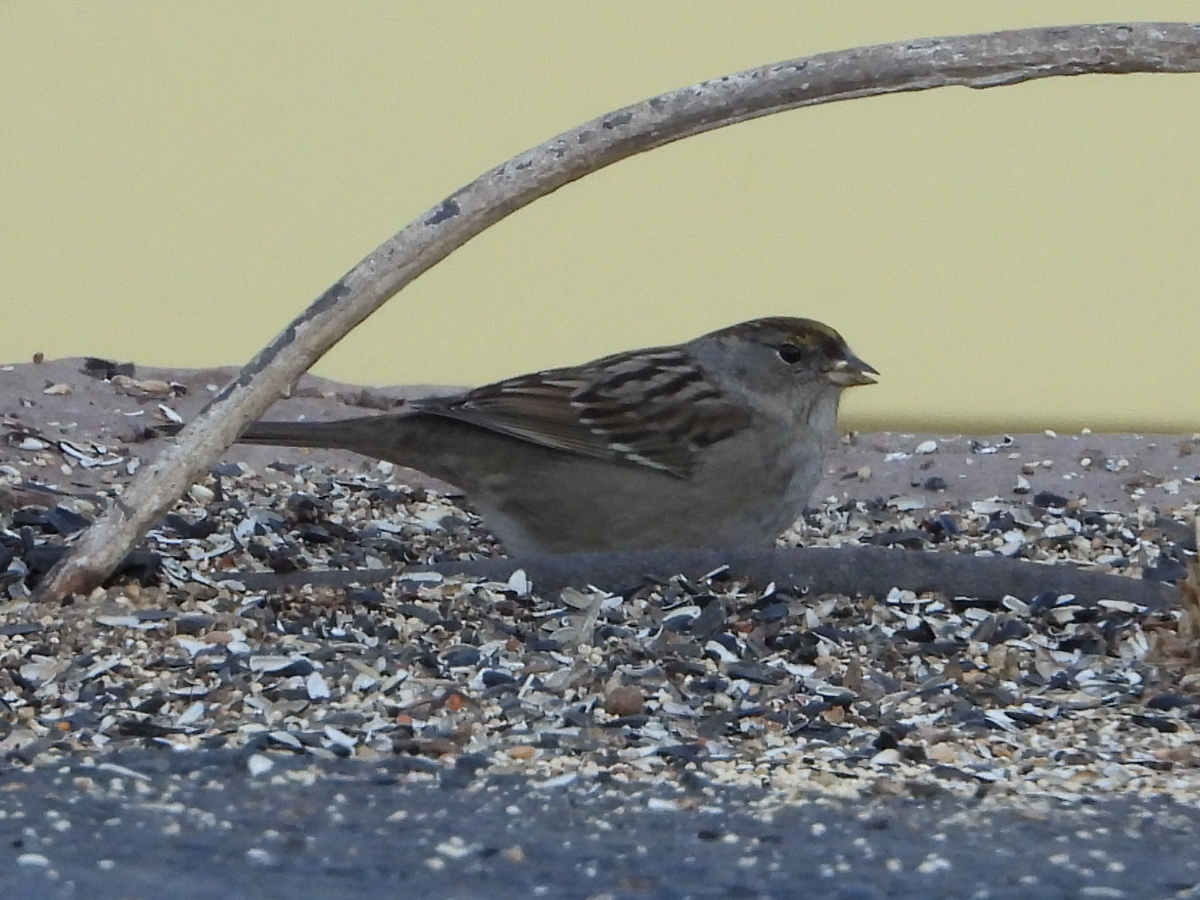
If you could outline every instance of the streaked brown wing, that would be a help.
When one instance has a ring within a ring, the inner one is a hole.
[[[731,436],[751,424],[749,413],[727,402],[695,366],[689,355],[675,347],[613,355],[578,368],[549,370],[477,388],[460,397],[417,404],[422,411],[452,418],[555,449],[655,468],[684,479],[692,474],[697,450]]]

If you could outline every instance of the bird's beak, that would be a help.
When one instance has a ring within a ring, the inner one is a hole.
[[[876,379],[871,376],[879,374],[874,368],[851,353],[847,352],[843,358],[836,361],[824,372],[825,376],[828,381],[838,387],[849,387],[876,383]]]

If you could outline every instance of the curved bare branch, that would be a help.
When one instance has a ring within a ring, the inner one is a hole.
[[[699,133],[781,111],[859,97],[956,85],[985,88],[1063,75],[1200,71],[1200,23],[1128,23],[1041,28],[948,38],[922,39],[829,53],[760,67],[673,91],[597,118],[516,156],[458,190],[377,248],[317,299],[246,366],[179,436],[178,442],[135,479],[103,518],[86,531],[72,552],[45,578],[39,594],[50,598],[87,591],[98,583],[197,477],[206,471],[249,421],[256,420],[285,389],[346,334],[410,282],[486,228],[520,208],[574,180],[627,157]]]

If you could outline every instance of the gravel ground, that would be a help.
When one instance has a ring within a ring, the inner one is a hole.
[[[1077,568],[1104,576],[1096,590],[953,595],[894,586],[863,596],[822,592],[713,566],[655,570],[614,594],[584,585],[545,592],[521,570],[479,581],[441,575],[357,585],[284,586],[310,569],[449,568],[503,552],[451,488],[346,454],[237,448],[147,538],[123,580],[62,608],[31,605],[26,588],[159,446],[152,424],[192,416],[225,372],[138,370],[68,359],[0,369],[0,703],[0,821],[14,862],[0,876],[12,896],[150,897],[243,896],[360,896],[372,887],[417,889],[436,896],[741,897],[805,896],[1184,897],[1200,893],[1190,847],[1196,835],[1198,689],[1195,603],[1161,600],[1195,557],[1195,436],[874,434],[850,436],[833,449],[813,507],[782,544],[888,552],[904,559],[1009,559],[1040,576]],[[274,414],[331,417],[388,407],[422,389],[370,391],[307,378]]]

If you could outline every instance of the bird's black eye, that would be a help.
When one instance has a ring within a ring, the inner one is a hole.
[[[777,348],[777,353],[780,359],[785,363],[789,365],[793,365],[801,361],[804,356],[804,351],[799,347],[790,343],[784,343]]]

